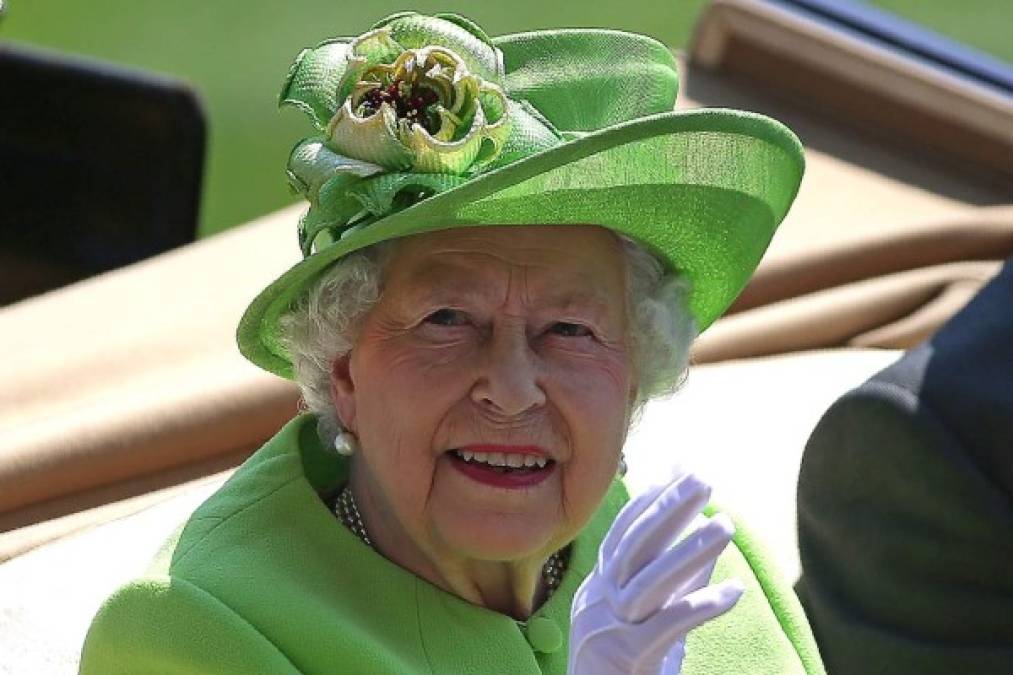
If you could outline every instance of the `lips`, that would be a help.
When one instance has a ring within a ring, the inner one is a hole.
[[[547,456],[544,450],[535,446],[473,446],[452,450],[447,453],[454,467],[468,477],[478,482],[498,487],[509,488],[519,488],[532,486],[545,480],[555,469],[556,462]]]
[[[513,469],[536,468],[544,468],[551,460],[543,454],[507,452],[484,452],[474,451],[470,449],[460,449],[451,451],[458,459],[478,464],[484,464],[494,467],[500,467]]]

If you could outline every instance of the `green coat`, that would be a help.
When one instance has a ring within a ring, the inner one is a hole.
[[[628,496],[622,481],[614,481],[601,507],[573,544],[570,565],[559,588],[526,624],[464,601],[386,560],[361,542],[331,514],[319,494],[345,481],[348,461],[321,447],[311,415],[300,415],[253,455],[214,496],[201,505],[164,547],[145,576],[125,584],[104,603],[91,626],[82,652],[81,673],[111,675],[119,673],[228,674],[360,673],[565,674],[570,605],[575,590],[593,566],[600,541]],[[782,675],[823,673],[811,634],[790,588],[771,579],[765,562],[741,533],[719,562],[714,578],[738,575],[748,588],[741,602],[728,615],[690,634],[684,675]]]

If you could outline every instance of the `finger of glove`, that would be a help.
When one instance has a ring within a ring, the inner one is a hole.
[[[607,587],[611,602],[617,615],[627,622],[641,622],[672,601],[698,589],[706,584],[717,558],[726,547],[734,534],[734,527],[730,519],[723,514],[717,514],[675,546],[665,551],[641,570],[621,589]]]
[[[666,654],[693,629],[729,611],[736,604],[745,589],[739,579],[730,579],[720,583],[699,589],[663,609],[646,621],[635,626],[645,632],[639,641],[643,648],[643,662],[661,664]]]
[[[705,587],[711,580],[717,561],[717,556],[702,569],[698,573],[690,582],[686,589],[686,595]],[[742,587],[741,581],[732,578],[733,585],[737,584],[738,586]],[[680,598],[673,597],[670,602],[677,602]]]
[[[711,488],[693,474],[686,474],[668,485],[634,521],[622,536],[611,559],[611,567],[605,569],[612,583],[619,588],[624,587],[630,579],[671,545],[706,505],[710,496]]]
[[[687,585],[685,593],[687,594],[707,585],[710,580],[717,561],[716,557],[696,574],[693,578]],[[672,598],[673,602],[678,598]]]
[[[678,480],[684,475],[680,472],[671,480],[653,485],[640,494],[634,497],[620,510],[615,519],[600,547],[600,557],[607,561],[612,559],[623,535],[633,522],[654,502],[658,495],[674,481]]]

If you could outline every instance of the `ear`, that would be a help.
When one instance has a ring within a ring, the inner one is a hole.
[[[342,425],[351,432],[355,433],[356,393],[355,386],[351,373],[351,351],[334,360],[331,365],[330,378],[331,384],[330,388],[332,401]]]

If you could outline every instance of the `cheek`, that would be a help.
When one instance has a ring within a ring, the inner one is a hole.
[[[392,499],[416,509],[427,499],[435,466],[441,426],[450,411],[467,392],[461,368],[450,350],[419,349],[395,340],[376,340],[353,356],[353,374],[356,384],[357,425],[361,443],[369,452],[368,465]]]
[[[574,356],[551,360],[547,381],[551,389],[550,394],[567,416],[575,422],[574,432],[584,429],[623,429],[632,381],[632,375],[628,360],[624,354],[610,354],[606,357]]]
[[[618,355],[608,359],[579,363],[569,368],[557,368],[551,396],[569,431],[571,457],[563,468],[563,485],[565,506],[572,516],[586,518],[593,512],[613,479],[619,454],[626,437],[628,422],[629,389],[631,385],[631,373],[626,358]]]
[[[390,344],[384,349],[373,350],[364,356],[365,366],[361,372],[361,386],[357,384],[359,405],[367,408],[370,421],[375,426],[395,428],[410,428],[419,432],[433,429],[450,408],[468,392],[467,382],[469,369],[461,349],[434,348],[409,345]]]

